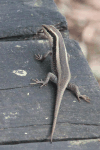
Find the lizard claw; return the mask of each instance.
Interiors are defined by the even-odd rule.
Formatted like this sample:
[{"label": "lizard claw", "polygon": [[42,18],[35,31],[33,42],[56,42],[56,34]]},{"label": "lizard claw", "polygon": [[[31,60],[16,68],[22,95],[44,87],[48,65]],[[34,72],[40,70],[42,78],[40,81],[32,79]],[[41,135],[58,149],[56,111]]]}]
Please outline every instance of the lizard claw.
[{"label": "lizard claw", "polygon": [[43,83],[40,87],[40,88],[47,85],[47,83],[46,85],[44,81]]},{"label": "lizard claw", "polygon": [[33,79],[31,80],[35,82],[29,84],[31,85],[38,84],[43,84],[39,87],[42,87],[46,85],[44,81],[42,80],[43,79],[39,80],[36,78],[37,79]]},{"label": "lizard claw", "polygon": [[81,97],[77,99],[80,101],[80,98],[84,99],[86,102],[90,103],[90,98],[88,96],[84,95],[80,95],[79,97]]},{"label": "lizard claw", "polygon": [[35,58],[38,60],[42,60],[43,58],[43,56],[39,54],[35,54]]}]

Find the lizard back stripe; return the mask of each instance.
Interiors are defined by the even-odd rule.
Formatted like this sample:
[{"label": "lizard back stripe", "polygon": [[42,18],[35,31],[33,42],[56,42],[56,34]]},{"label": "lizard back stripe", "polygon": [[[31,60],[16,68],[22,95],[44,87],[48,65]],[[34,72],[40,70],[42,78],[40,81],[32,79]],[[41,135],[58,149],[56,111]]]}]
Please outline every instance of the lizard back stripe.
[{"label": "lizard back stripe", "polygon": [[44,25],[44,27],[48,33],[52,36],[53,40],[53,47],[52,45],[53,53],[52,57],[53,61],[53,67],[54,73],[58,76],[57,68],[56,57],[56,45],[57,45],[56,41],[56,37],[55,33],[54,33],[46,27]]}]

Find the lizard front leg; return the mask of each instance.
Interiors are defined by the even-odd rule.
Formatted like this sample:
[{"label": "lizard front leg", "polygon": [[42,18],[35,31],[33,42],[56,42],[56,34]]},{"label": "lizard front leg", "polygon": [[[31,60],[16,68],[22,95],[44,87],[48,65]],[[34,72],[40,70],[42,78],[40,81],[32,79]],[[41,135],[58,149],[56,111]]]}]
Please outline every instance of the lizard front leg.
[{"label": "lizard front leg", "polygon": [[35,58],[40,61],[44,61],[47,56],[52,54],[52,51],[48,51],[45,55],[35,54]]},{"label": "lizard front leg", "polygon": [[33,79],[31,80],[35,82],[31,83],[30,84],[30,85],[39,84],[43,84],[39,87],[42,87],[46,85],[49,81],[50,80],[54,82],[56,82],[57,78],[53,73],[49,72],[47,75],[46,79],[44,81],[41,79],[42,80],[34,79],[36,80]]}]

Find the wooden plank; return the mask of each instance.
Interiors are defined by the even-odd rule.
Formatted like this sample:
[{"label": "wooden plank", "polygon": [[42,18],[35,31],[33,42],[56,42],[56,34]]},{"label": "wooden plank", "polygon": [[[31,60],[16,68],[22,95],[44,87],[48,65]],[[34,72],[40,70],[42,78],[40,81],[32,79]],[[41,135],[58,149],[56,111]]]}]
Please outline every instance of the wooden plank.
[{"label": "wooden plank", "polygon": [[[43,54],[49,49],[50,49],[48,41],[44,40],[37,40],[35,41],[22,41],[4,42],[0,43],[0,65],[1,63],[0,72],[0,121],[0,143],[5,143],[19,142],[17,143],[28,141],[26,142],[35,141],[42,141],[47,139],[50,134],[51,130],[54,108],[55,99],[56,95],[56,86],[51,83],[39,90],[39,85],[31,86],[29,84],[31,78],[45,79],[47,73],[51,70],[50,57],[47,58],[43,63],[39,62],[34,59],[34,54],[37,53]],[[88,95],[91,99],[91,103],[89,104],[83,101],[79,103],[74,95],[70,91],[66,90],[61,105],[57,123],[57,127],[54,136],[55,140],[93,138],[99,138],[100,136],[100,92],[98,84],[93,76],[89,67],[76,42],[72,40],[66,39],[65,42],[68,49],[68,53],[70,54],[70,65],[72,77],[71,81],[76,83],[79,87],[82,94]]]},{"label": "wooden plank", "polygon": [[17,39],[22,37],[25,38],[26,36],[29,37],[33,37],[33,34],[36,34],[37,30],[39,30],[40,29],[42,24],[56,24],[60,22],[65,22],[66,25],[66,19],[59,13],[55,4],[53,0],[48,1],[46,0],[37,1],[35,0],[31,1],[27,0],[23,1],[18,0],[16,1],[10,0],[8,1],[4,0],[0,0],[0,38],[6,38],[7,41],[7,37],[11,40],[12,40],[11,37],[15,38]]},{"label": "wooden plank", "polygon": [[[40,77],[41,78],[45,78],[46,75],[51,69],[50,57],[45,60],[42,64],[40,62],[36,61],[34,55],[39,53],[43,54],[47,52],[46,51],[50,49],[48,41],[42,40],[33,40],[35,41],[29,40],[31,41],[23,41],[5,42],[1,42],[0,45],[0,62],[2,67],[0,69],[0,80],[1,84],[0,85],[0,89],[4,89],[11,88],[27,86],[29,83],[31,78],[38,78],[39,75]],[[76,42],[72,40],[66,39],[65,41],[68,52],[70,55],[70,64],[71,72],[72,76],[71,81],[79,85],[79,86],[84,85],[82,86],[87,86],[87,81],[89,86],[93,85],[99,87],[97,83],[92,74],[87,62],[83,56],[82,53],[79,48],[78,45],[75,47],[72,46],[76,44]],[[39,74],[37,77],[38,71],[39,70],[40,70]],[[22,72],[20,71],[21,69],[22,71]]]},{"label": "wooden plank", "polygon": [[66,149],[69,150],[73,150],[71,149],[78,150],[93,150],[95,149],[100,150],[100,139],[93,139],[89,140],[85,140],[69,141],[53,142],[51,145],[50,142],[42,142],[32,143],[28,143],[13,145],[6,145],[0,146],[0,150],[10,150],[12,149],[17,150],[21,150],[26,149],[24,150],[30,149],[30,150],[32,149],[41,150],[45,149],[52,150],[50,149],[55,150],[63,150],[61,149],[66,150]]},{"label": "wooden plank", "polygon": [[[41,141],[39,142],[48,141],[50,142],[49,136],[50,134],[51,125],[47,125],[43,124],[39,125],[33,124],[35,125],[25,126],[26,125],[19,127],[21,126],[19,126],[15,128],[10,127],[10,128],[1,129],[0,132],[0,144],[10,144],[14,143],[15,144],[29,142],[34,142]],[[84,125],[79,125],[64,123],[58,123],[56,128],[53,140],[55,141],[68,140],[88,139],[91,139],[91,137],[95,139],[100,137],[100,126]]]}]

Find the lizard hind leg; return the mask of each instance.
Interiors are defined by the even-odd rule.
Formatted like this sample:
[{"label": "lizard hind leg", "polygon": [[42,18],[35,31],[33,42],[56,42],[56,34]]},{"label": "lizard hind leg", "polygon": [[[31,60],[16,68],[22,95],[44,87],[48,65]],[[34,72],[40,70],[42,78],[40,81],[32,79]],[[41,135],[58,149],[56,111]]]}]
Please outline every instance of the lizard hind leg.
[{"label": "lizard hind leg", "polygon": [[46,86],[48,84],[49,80],[53,81],[54,83],[57,78],[53,73],[49,72],[47,75],[46,79],[44,81],[41,79],[42,80],[34,79],[31,80],[35,82],[31,83],[29,84],[31,85],[38,84],[42,84],[40,87]]},{"label": "lizard hind leg", "polygon": [[68,83],[67,89],[71,90],[76,96],[79,102],[81,101],[80,98],[81,98],[87,102],[90,103],[90,98],[89,97],[85,95],[81,95],[79,90],[78,86],[74,85],[76,84]]}]

